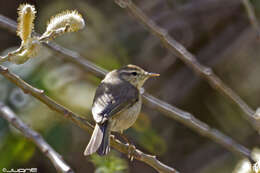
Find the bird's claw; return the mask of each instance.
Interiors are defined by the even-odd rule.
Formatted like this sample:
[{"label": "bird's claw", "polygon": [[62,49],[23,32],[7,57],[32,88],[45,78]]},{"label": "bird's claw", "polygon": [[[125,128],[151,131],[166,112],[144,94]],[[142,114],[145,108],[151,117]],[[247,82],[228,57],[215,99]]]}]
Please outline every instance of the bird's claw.
[{"label": "bird's claw", "polygon": [[128,144],[128,157],[132,163],[133,159],[134,161],[134,153],[136,149],[136,147],[132,144]]}]

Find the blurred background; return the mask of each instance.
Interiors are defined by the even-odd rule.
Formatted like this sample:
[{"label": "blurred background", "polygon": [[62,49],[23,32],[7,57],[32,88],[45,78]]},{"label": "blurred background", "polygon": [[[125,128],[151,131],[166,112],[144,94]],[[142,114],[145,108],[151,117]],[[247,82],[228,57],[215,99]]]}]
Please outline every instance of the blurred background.
[{"label": "blurred background", "polygon": [[[140,24],[124,10],[120,8],[112,1],[78,0],[37,0],[32,1],[0,0],[0,13],[14,20],[17,20],[17,9],[19,4],[27,2],[36,6],[37,14],[35,29],[37,33],[43,33],[50,17],[66,9],[77,9],[83,16],[87,25],[85,29],[76,33],[65,34],[54,41],[65,47],[78,52],[92,62],[108,70],[114,69],[130,63],[138,65],[149,71],[160,73],[161,77],[155,80],[149,80],[145,86],[147,91],[157,97],[191,113],[204,122],[228,135],[245,146],[252,148],[260,145],[260,138],[243,117],[243,113],[237,106],[210,87],[207,82],[201,79],[176,57],[163,48],[159,41]],[[136,0],[137,5],[153,20],[159,25],[164,28],[178,41],[197,57],[202,64],[212,67],[218,76],[250,105],[255,109],[260,105],[260,43],[257,39],[255,30],[251,27],[243,5],[239,0]],[[132,142],[144,152],[157,155],[160,160],[183,173],[231,173],[241,158],[208,139],[201,136],[183,125],[144,105],[140,116],[134,127],[125,132]],[[28,124],[34,129],[41,133],[48,143],[63,156],[67,163],[78,173],[88,172],[103,173],[119,173],[123,172],[134,173],[140,172],[147,173],[155,173],[154,169],[139,161],[129,162],[126,156],[116,151],[111,152],[109,156],[102,158],[96,155],[87,158],[83,156],[83,152],[89,140],[90,135],[30,96],[25,94],[0,75],[0,100],[6,104],[12,109]],[[4,64],[26,81],[36,87],[45,90],[49,96],[92,122],[91,106],[95,90],[101,79],[83,70],[79,66],[64,61],[61,55],[56,54],[47,48],[43,48],[38,56],[19,66],[9,63]],[[27,168],[36,167],[42,173],[52,173],[56,171],[49,161],[34,145],[20,134],[5,121],[0,118],[0,168]],[[0,27],[0,51],[2,55],[19,46],[21,40],[14,34]],[[260,0],[251,0],[258,18],[260,18]]]}]

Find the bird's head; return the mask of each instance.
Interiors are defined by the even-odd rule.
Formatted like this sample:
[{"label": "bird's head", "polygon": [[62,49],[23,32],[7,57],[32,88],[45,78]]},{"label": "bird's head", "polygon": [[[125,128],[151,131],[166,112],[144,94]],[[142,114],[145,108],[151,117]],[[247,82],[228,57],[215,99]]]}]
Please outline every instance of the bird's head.
[{"label": "bird's head", "polygon": [[137,87],[139,89],[141,88],[147,79],[151,77],[155,77],[160,76],[159,74],[155,73],[151,73],[146,71],[139,67],[135,65],[128,65],[124,67],[117,70],[118,75],[120,78],[129,82],[133,85]]}]

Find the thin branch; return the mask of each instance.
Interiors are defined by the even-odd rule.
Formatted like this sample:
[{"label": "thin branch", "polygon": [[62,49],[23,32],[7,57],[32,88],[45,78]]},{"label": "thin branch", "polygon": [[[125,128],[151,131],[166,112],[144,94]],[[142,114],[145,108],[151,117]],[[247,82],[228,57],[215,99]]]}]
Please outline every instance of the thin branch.
[{"label": "thin branch", "polygon": [[246,10],[249,20],[251,24],[255,29],[257,33],[257,37],[260,38],[260,26],[255,15],[254,9],[252,5],[249,1],[250,0],[242,0],[242,2]]},{"label": "thin branch", "polygon": [[58,172],[65,173],[74,173],[74,172],[70,167],[70,166],[66,164],[60,155],[46,142],[45,141],[41,135],[35,131],[29,128],[22,120],[18,118],[12,110],[8,107],[0,102],[0,117],[4,118],[5,119],[22,133],[22,135],[28,138],[34,143],[36,144],[38,148],[42,151],[42,153],[48,157]]},{"label": "thin branch", "polygon": [[[251,151],[245,147],[239,144],[234,141],[229,137],[223,134],[217,130],[209,127],[208,125],[200,121],[190,114],[175,107],[163,101],[158,99],[147,93],[145,93],[144,96],[146,103],[165,115],[181,123],[190,128],[198,133],[211,139],[218,143],[230,151],[253,160],[251,157]],[[51,42],[53,43],[44,44],[54,51],[63,55],[63,58],[68,61],[76,64],[83,68],[84,70],[89,71],[99,77],[104,77],[107,71],[90,62],[76,52],[73,51],[60,46],[58,44]],[[4,27],[13,33],[15,32],[15,28],[14,21],[1,15],[0,16],[0,27]],[[14,81],[15,84],[19,86],[23,83],[19,80],[19,85],[17,84],[17,80]],[[117,149],[121,148],[117,145]],[[86,126],[81,127],[86,129]],[[62,110],[61,113],[64,111],[66,110]],[[0,71],[1,74],[1,68]],[[92,129],[87,129],[90,130]]]},{"label": "thin branch", "polygon": [[3,56],[5,57],[0,56],[0,64],[4,62],[9,61],[9,57],[7,56]]},{"label": "thin branch", "polygon": [[114,0],[120,7],[125,8],[141,23],[146,26],[147,29],[161,40],[162,44],[172,53],[178,56],[181,60],[198,74],[207,80],[211,86],[231,100],[235,103],[243,110],[245,117],[252,125],[256,130],[260,130],[260,127],[255,123],[256,119],[254,115],[255,111],[250,107],[230,88],[214,73],[212,69],[203,65],[199,63],[194,55],[189,52],[186,48],[171,37],[167,32],[167,31],[160,27],[153,21],[146,16],[143,11],[139,8],[130,0]]},{"label": "thin branch", "polygon": [[182,110],[171,105],[156,98],[146,93],[144,95],[145,101],[148,105],[159,110],[169,117],[178,121],[197,132],[201,135],[207,137],[231,151],[240,155],[248,158],[253,162],[254,159],[252,158],[250,150],[242,145],[241,145],[228,136],[224,134],[218,130],[210,127],[210,126],[203,122],[197,119],[190,113]]},{"label": "thin branch", "polygon": [[[0,65],[0,73],[4,76],[10,81],[12,82],[23,90],[24,92],[29,94],[36,98],[45,104],[51,109],[57,112],[58,112],[65,117],[65,118],[70,120],[83,129],[90,133],[92,133],[93,129],[93,126],[87,121],[79,116],[68,109],[57,103],[53,100],[44,94],[44,91],[33,87],[21,79],[16,75],[8,71],[9,70],[5,67]],[[136,149],[134,152],[134,157],[138,160],[142,161],[146,163],[161,173],[178,173],[176,170],[164,164],[158,160],[157,160],[155,156],[152,156],[144,153],[139,150]],[[119,140],[115,140],[112,136],[111,138],[111,143],[114,148],[123,153],[128,154],[128,145],[122,144]]]},{"label": "thin branch", "polygon": [[11,58],[18,55],[20,53],[24,50],[24,47],[20,46],[19,48],[11,52],[10,52],[6,55],[2,57],[0,55],[0,64],[4,62],[11,61]]}]

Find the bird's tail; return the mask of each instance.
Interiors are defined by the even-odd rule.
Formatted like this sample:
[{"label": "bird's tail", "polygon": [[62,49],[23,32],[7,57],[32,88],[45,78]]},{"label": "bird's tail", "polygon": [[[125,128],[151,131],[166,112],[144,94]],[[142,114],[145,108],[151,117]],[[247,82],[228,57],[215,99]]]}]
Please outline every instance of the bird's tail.
[{"label": "bird's tail", "polygon": [[109,154],[108,153],[110,150],[110,135],[111,131],[109,126],[109,122],[107,121],[103,124],[102,125],[101,129],[103,133],[103,138],[101,144],[98,149],[97,152],[98,154],[102,156],[103,155]]},{"label": "bird's tail", "polygon": [[92,135],[89,143],[84,152],[84,154],[85,156],[90,155],[96,152],[100,155],[105,155],[109,152],[110,148],[110,143],[109,139],[110,133],[110,129],[108,128],[109,122],[107,121],[102,124],[96,124]]}]

